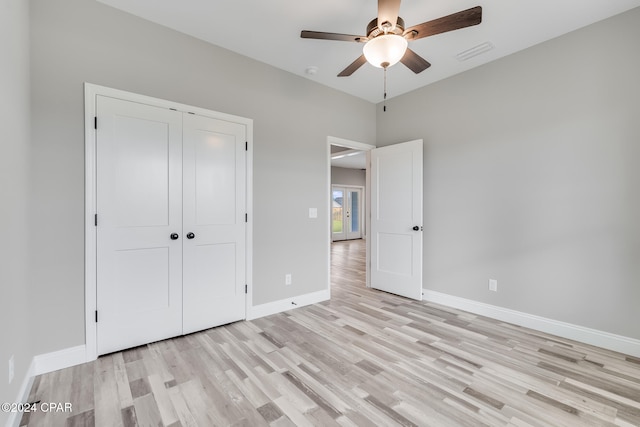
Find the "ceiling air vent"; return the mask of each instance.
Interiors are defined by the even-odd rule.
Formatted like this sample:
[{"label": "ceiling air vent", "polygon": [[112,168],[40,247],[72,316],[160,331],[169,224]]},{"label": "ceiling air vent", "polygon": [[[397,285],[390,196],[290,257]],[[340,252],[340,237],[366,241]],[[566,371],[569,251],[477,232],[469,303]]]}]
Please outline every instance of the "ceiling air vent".
[{"label": "ceiling air vent", "polygon": [[490,42],[485,42],[481,44],[471,48],[459,53],[455,56],[458,60],[462,62],[484,53],[489,51],[493,49],[494,45]]}]

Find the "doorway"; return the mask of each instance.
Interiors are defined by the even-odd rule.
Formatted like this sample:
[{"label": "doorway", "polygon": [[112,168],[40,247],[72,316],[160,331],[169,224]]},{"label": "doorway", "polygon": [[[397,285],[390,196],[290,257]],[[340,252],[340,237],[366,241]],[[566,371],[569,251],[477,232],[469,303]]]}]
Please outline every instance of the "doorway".
[{"label": "doorway", "polygon": [[[328,245],[327,249],[330,259],[330,276],[345,273],[347,268],[353,269],[355,265],[343,262],[335,262],[336,254],[340,257],[355,257],[362,262],[356,263],[360,277],[365,276],[365,283],[369,288],[369,273],[367,252],[369,251],[368,226],[370,216],[368,203],[370,182],[369,175],[369,167],[370,151],[376,146],[369,144],[333,137],[327,137],[327,163],[328,175],[327,192],[329,203],[327,215],[329,216]],[[334,190],[338,191],[334,198]],[[353,203],[357,203],[355,209]]]},{"label": "doorway", "polygon": [[365,152],[366,157],[365,172],[365,255],[365,266],[366,286],[418,300],[422,299],[422,198],[423,140],[418,140],[395,144],[377,149],[372,145],[328,137],[328,159],[329,177],[327,189],[330,219],[328,252],[331,258],[332,245],[341,245],[341,241],[333,242],[333,202],[331,165],[333,160],[342,154],[335,155],[334,145],[346,153],[360,150]]}]

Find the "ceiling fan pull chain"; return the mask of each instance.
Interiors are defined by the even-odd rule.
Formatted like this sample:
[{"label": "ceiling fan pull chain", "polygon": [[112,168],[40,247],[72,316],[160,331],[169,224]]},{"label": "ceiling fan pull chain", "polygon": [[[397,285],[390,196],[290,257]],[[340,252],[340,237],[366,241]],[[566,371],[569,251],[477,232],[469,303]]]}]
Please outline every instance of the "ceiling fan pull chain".
[{"label": "ceiling fan pull chain", "polygon": [[385,67],[383,68],[384,72],[384,85],[383,104],[383,112],[386,112],[386,108],[387,88],[387,67]]}]

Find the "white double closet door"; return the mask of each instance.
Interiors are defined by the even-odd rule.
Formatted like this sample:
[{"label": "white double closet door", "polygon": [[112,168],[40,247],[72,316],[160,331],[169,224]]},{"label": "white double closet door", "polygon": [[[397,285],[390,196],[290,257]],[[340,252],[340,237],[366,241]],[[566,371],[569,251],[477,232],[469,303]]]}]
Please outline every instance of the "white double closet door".
[{"label": "white double closet door", "polygon": [[97,215],[97,291],[97,354],[104,354],[224,324],[245,318],[246,150],[246,125],[103,96],[97,96],[96,183]]}]

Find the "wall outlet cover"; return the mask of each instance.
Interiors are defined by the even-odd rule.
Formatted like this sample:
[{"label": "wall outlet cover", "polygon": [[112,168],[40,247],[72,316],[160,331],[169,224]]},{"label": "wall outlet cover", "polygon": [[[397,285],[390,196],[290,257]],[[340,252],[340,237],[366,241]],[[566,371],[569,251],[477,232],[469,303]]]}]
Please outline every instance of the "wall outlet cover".
[{"label": "wall outlet cover", "polygon": [[497,280],[493,279],[489,279],[489,290],[492,291],[497,292]]},{"label": "wall outlet cover", "polygon": [[285,285],[291,285],[292,283],[292,275],[290,274],[286,274],[285,277]]}]

